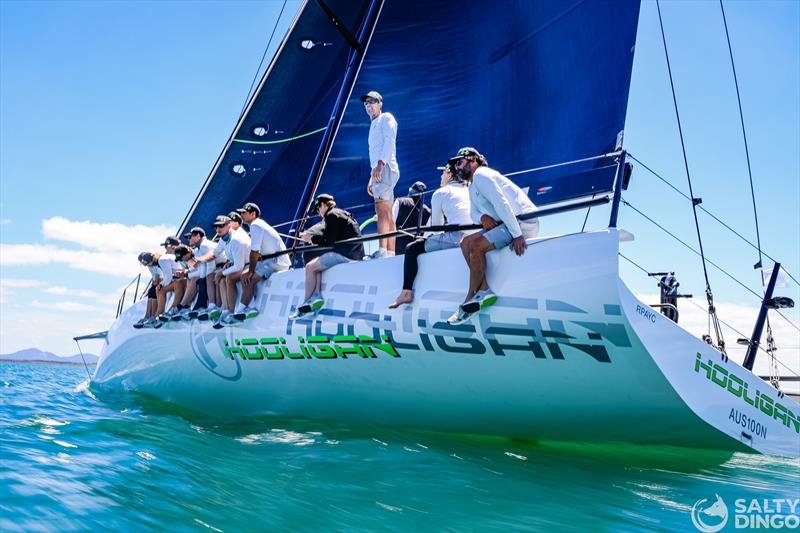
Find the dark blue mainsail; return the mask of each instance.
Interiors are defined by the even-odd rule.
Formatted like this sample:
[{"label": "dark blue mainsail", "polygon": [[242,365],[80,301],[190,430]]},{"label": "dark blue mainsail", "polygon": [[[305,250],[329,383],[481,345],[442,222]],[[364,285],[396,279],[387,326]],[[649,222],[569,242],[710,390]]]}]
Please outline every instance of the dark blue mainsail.
[{"label": "dark blue mainsail", "polygon": [[[384,96],[384,108],[398,119],[397,156],[402,176],[395,193],[402,195],[414,181],[422,180],[433,188],[439,183],[436,168],[462,145],[474,146],[486,155],[492,167],[506,173],[613,152],[624,126],[639,8],[638,0],[580,0],[569,2],[530,0],[477,0],[461,3],[425,0],[385,0],[316,192],[333,193],[341,207],[370,203],[366,190],[369,173],[367,138],[370,120],[357,96],[375,89]],[[328,123],[343,76],[350,47],[315,2],[304,6],[259,94],[200,197],[186,226],[209,224],[213,217],[251,200],[260,204],[271,224],[292,219],[310,175],[311,164],[322,137],[314,132]],[[550,170],[551,182],[540,201],[531,190],[534,203],[558,201],[560,177],[581,172],[579,180],[564,179],[570,190],[586,188],[577,182],[607,184],[613,177],[614,167],[606,160]],[[325,1],[351,33],[356,36],[369,2]],[[259,139],[253,129],[262,124],[270,124],[267,140],[307,135],[283,144],[248,144]],[[520,185],[541,185],[541,173],[524,173],[513,176]],[[369,206],[353,209],[358,219],[369,217],[374,210]],[[323,43],[304,50],[303,40]]]}]

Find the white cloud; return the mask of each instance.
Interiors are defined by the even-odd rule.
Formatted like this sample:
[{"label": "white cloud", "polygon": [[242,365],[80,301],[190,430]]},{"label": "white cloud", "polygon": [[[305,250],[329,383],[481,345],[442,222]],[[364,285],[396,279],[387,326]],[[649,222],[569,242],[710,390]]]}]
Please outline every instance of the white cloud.
[{"label": "white cloud", "polygon": [[[81,250],[70,250],[49,245],[31,244],[6,244],[0,243],[0,266],[42,265],[62,263],[72,268],[122,277],[131,278],[143,271],[137,260],[138,252],[134,253],[110,252],[100,252]],[[141,249],[158,249],[152,245],[148,248]]]},{"label": "white cloud", "polygon": [[49,286],[40,290],[45,293],[62,296],[75,296],[94,300],[98,303],[111,304],[116,304],[118,301],[122,291],[122,289],[120,289],[119,293],[100,293],[95,291],[82,289],[71,289],[59,286]]},{"label": "white cloud", "polygon": [[52,303],[44,303],[37,300],[33,300],[30,305],[36,308],[57,310],[75,312],[96,312],[100,310],[97,307],[72,301],[63,301]]},{"label": "white cloud", "polygon": [[165,237],[175,233],[176,227],[163,225],[153,226],[138,225],[128,226],[118,223],[99,223],[88,221],[72,221],[62,217],[53,217],[42,221],[42,231],[45,238],[75,243],[91,250],[100,251],[105,254],[118,252],[124,254],[132,254],[136,255],[143,250],[157,250]]},{"label": "white cloud", "polygon": [[0,287],[21,288],[27,288],[40,286],[45,284],[43,281],[30,279],[6,278],[0,278]]}]

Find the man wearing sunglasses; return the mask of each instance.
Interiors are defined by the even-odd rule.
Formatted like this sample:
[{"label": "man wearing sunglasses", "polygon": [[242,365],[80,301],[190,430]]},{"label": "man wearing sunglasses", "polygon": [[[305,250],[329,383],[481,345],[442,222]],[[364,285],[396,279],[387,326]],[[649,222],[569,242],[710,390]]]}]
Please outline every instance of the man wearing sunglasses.
[{"label": "man wearing sunglasses", "polygon": [[[371,120],[368,139],[371,174],[367,189],[368,194],[374,198],[379,233],[387,233],[395,231],[395,223],[392,214],[392,208],[394,201],[394,188],[400,177],[399,167],[396,158],[396,147],[397,123],[393,115],[382,111],[382,96],[376,91],[370,91],[360,97]],[[376,258],[395,256],[395,238],[390,238],[380,239],[379,250],[372,256]]]},{"label": "man wearing sunglasses", "polygon": [[539,230],[538,219],[530,217],[530,213],[536,211],[536,207],[523,190],[506,177],[489,167],[485,157],[472,147],[464,147],[447,162],[453,168],[454,175],[468,184],[471,216],[474,223],[480,223],[483,227],[482,231],[464,237],[460,245],[470,272],[470,283],[465,301],[447,322],[454,325],[464,323],[475,313],[494,304],[498,298],[488,286],[486,253],[510,246],[518,256],[523,255],[527,247],[526,239],[537,237]]}]

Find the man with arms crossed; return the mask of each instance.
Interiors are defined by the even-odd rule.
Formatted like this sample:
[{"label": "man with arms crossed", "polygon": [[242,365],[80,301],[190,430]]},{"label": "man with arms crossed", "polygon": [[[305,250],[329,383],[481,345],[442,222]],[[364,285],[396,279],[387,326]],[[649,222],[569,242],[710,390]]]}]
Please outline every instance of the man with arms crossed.
[{"label": "man with arms crossed", "polygon": [[[370,129],[368,139],[371,175],[367,190],[369,195],[374,197],[377,219],[378,233],[388,233],[396,230],[392,211],[394,200],[394,188],[400,177],[399,168],[396,158],[396,145],[397,123],[392,114],[382,112],[382,97],[377,91],[371,91],[360,97],[371,120]],[[395,256],[395,238],[380,239],[379,250],[372,256],[376,258]]]}]

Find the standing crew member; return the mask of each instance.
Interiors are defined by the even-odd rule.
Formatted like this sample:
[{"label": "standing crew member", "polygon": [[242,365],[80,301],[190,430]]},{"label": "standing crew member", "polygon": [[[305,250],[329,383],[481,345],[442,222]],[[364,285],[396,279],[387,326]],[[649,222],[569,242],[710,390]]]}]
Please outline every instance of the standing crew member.
[{"label": "standing crew member", "polygon": [[[397,122],[392,114],[382,112],[382,97],[377,91],[371,91],[360,97],[371,120],[368,139],[371,174],[367,190],[369,195],[374,197],[378,229],[378,233],[387,233],[395,231],[395,224],[392,215],[392,207],[394,200],[394,188],[400,177],[399,167],[396,158],[396,148]],[[395,245],[394,238],[380,239],[379,250],[372,256],[376,258],[389,257],[395,255]]]},{"label": "standing crew member", "polygon": [[473,313],[496,303],[497,297],[488,286],[486,255],[488,251],[510,246],[519,257],[527,248],[526,239],[537,237],[539,230],[538,218],[530,218],[520,221],[516,217],[534,212],[537,208],[522,189],[500,173],[488,167],[486,159],[473,147],[464,147],[448,161],[457,177],[468,183],[472,221],[484,226],[480,232],[464,237],[460,246],[470,271],[469,286],[465,300],[460,307],[447,321],[451,324],[460,324],[469,319]]}]

